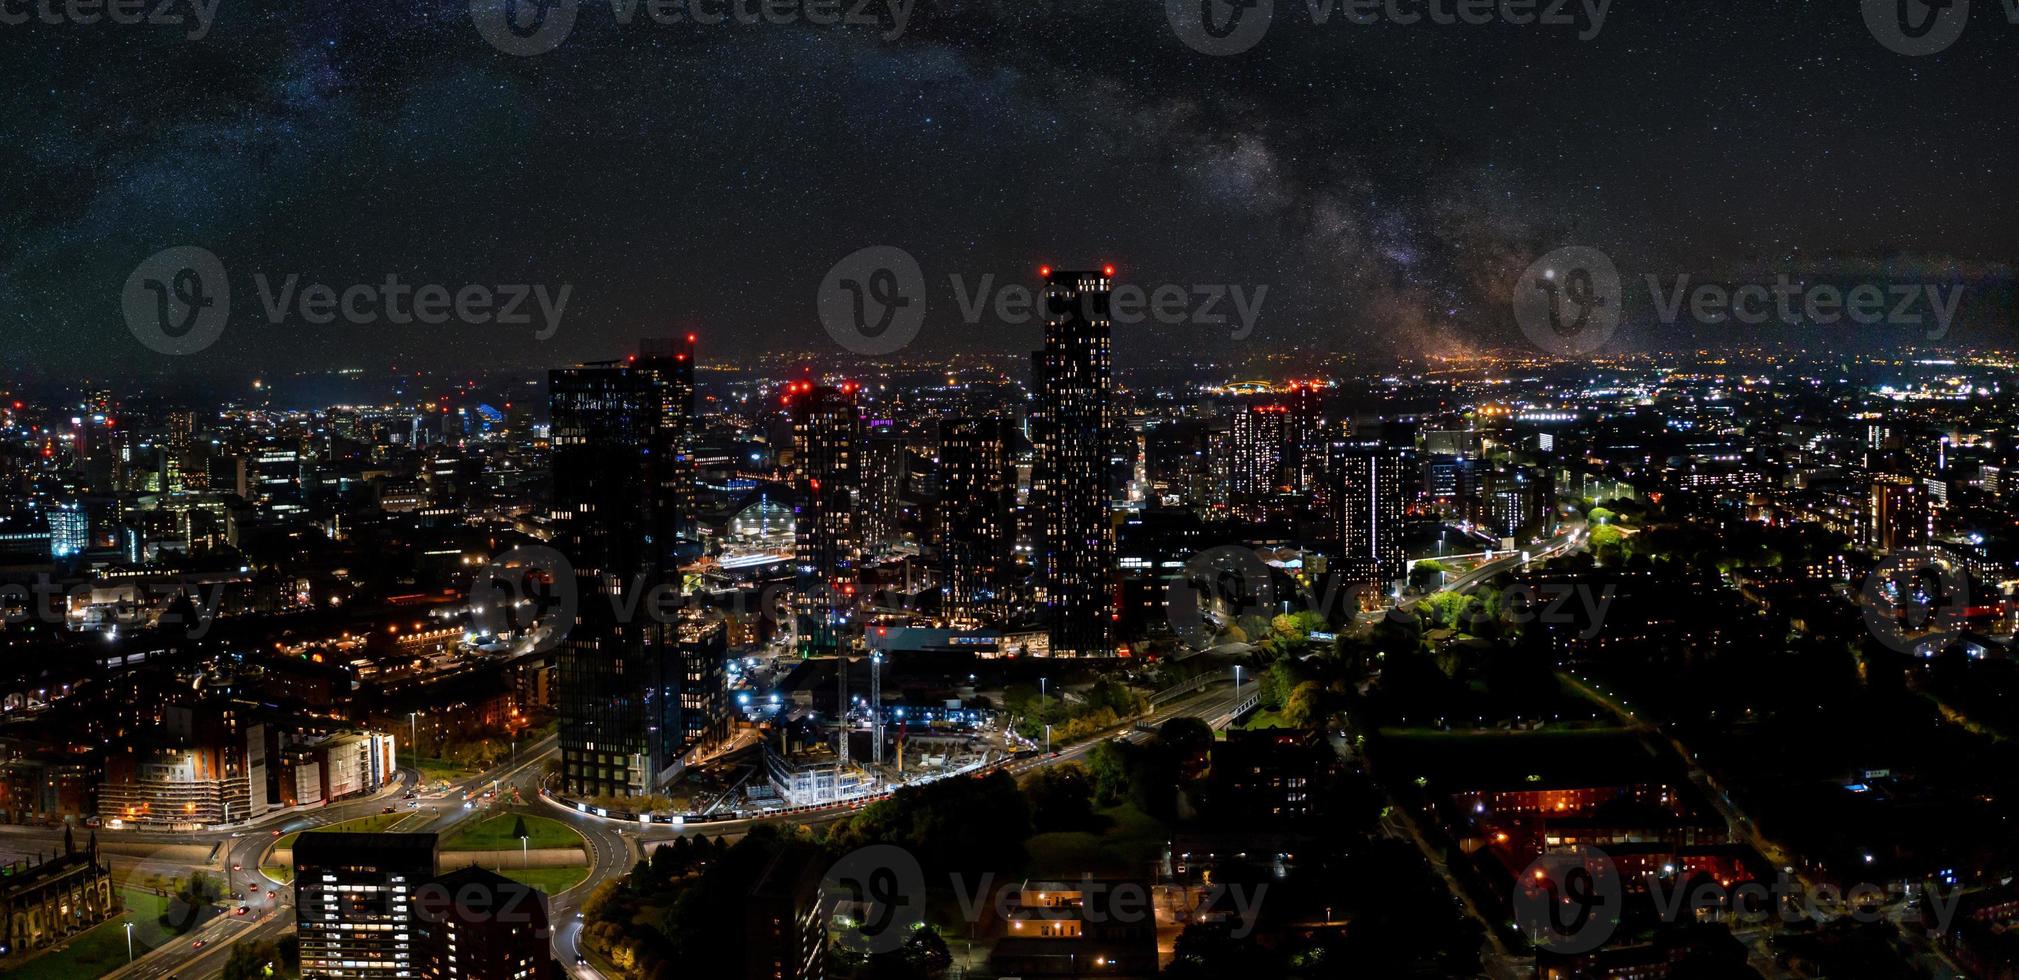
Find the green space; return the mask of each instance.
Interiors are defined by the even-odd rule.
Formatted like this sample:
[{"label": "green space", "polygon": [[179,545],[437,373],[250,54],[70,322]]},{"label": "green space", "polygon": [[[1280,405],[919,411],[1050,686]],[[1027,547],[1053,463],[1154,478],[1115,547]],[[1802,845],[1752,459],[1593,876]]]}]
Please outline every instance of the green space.
[{"label": "green space", "polygon": [[1242,729],[1255,730],[1293,727],[1286,723],[1278,711],[1258,710],[1249,715],[1241,724]]},{"label": "green space", "polygon": [[341,832],[371,833],[383,831],[408,815],[405,811],[390,814],[376,814],[286,834],[276,840],[273,850],[268,852],[268,862],[261,865],[260,870],[270,877],[283,882],[292,881],[292,868],[272,862],[272,854],[283,849],[291,849],[300,833]]},{"label": "green space", "polygon": [[534,849],[580,847],[585,843],[581,835],[560,821],[547,817],[528,814],[502,813],[457,831],[442,842],[441,851],[497,850],[520,849],[522,844],[514,832],[518,822],[522,820],[529,839],[527,846]]},{"label": "green space", "polygon": [[84,933],[62,941],[63,949],[46,953],[7,973],[10,980],[70,980],[77,977],[101,976],[125,964],[127,960],[126,933],[122,922],[134,922],[133,949],[136,957],[173,939],[177,935],[159,923],[159,918],[169,905],[169,899],[138,888],[120,888],[119,892],[126,909],[123,914]]},{"label": "green space", "polygon": [[1096,810],[1096,815],[1106,825],[1100,832],[1078,831],[1041,833],[1030,837],[1025,844],[1034,877],[1075,878],[1083,874],[1140,874],[1145,866],[1159,858],[1169,838],[1165,825],[1133,805],[1125,804]]},{"label": "green space", "polygon": [[588,875],[590,869],[586,866],[560,868],[540,868],[520,869],[508,867],[495,869],[503,876],[536,888],[551,897],[579,885]]}]

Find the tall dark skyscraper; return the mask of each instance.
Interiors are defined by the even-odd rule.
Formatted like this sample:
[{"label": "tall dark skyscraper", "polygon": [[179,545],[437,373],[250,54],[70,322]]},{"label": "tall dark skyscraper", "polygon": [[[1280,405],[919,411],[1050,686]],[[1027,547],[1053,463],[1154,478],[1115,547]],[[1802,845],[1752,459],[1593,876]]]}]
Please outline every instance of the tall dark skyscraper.
[{"label": "tall dark skyscraper", "polygon": [[861,420],[855,383],[832,387],[797,381],[789,385],[786,398],[793,425],[795,485],[802,500],[795,513],[795,558],[799,582],[794,605],[798,613],[800,651],[807,655],[831,653],[839,647],[848,617],[860,548],[858,503],[861,472]]},{"label": "tall dark skyscraper", "polygon": [[292,848],[296,894],[296,920],[303,978],[414,977],[419,965],[411,931],[415,922],[412,904],[422,885],[435,873],[437,836],[432,834],[306,832],[299,835]]},{"label": "tall dark skyscraper", "polygon": [[1345,453],[1335,461],[1336,483],[1334,501],[1340,552],[1340,576],[1350,583],[1386,585],[1402,576],[1404,560],[1400,539],[1403,507],[1404,472],[1408,464],[1403,454],[1391,451],[1364,449]]},{"label": "tall dark skyscraper", "polygon": [[1004,591],[1013,562],[1015,538],[1014,511],[1016,488],[1009,441],[1011,427],[1001,418],[949,419],[941,423],[939,453],[940,505],[937,517],[944,609],[947,620],[968,628],[982,623],[990,613],[1004,605]]},{"label": "tall dark skyscraper", "polygon": [[[692,624],[646,614],[640,596],[661,585],[681,587],[679,566],[692,522],[691,467],[679,451],[691,430],[693,349],[690,345],[626,361],[592,364],[552,372],[550,379],[555,518],[564,552],[574,570],[579,614],[556,659],[564,787],[572,795],[635,795],[652,791],[676,773],[692,732],[720,730],[720,718],[688,719],[686,703],[708,704],[721,714],[720,665],[688,664],[688,657],[721,658],[721,645],[684,642]],[[715,690],[689,691],[690,677]]]},{"label": "tall dark skyscraper", "polygon": [[1053,656],[1105,656],[1113,654],[1115,532],[1110,507],[1113,491],[1111,472],[1115,436],[1111,356],[1112,326],[1110,310],[1113,270],[1063,271],[1042,269],[1045,348],[1033,354],[1036,396],[1031,433],[1035,449],[1031,493],[1034,508],[1040,606],[1047,619]]}]

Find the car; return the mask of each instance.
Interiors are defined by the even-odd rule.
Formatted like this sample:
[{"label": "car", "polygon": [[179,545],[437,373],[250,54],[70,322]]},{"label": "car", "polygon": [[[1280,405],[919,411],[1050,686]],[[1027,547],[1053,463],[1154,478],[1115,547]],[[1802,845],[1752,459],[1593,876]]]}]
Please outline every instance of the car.
[{"label": "car", "polygon": [[234,914],[242,916],[247,914],[248,907],[244,905],[240,905],[235,910]]},{"label": "car", "polygon": [[575,958],[575,963],[578,965],[585,965],[587,961],[585,956],[578,953]]},{"label": "car", "polygon": [[397,812],[397,808],[389,805],[382,807],[380,812],[383,814],[391,814]]},{"label": "car", "polygon": [[271,830],[271,836],[278,838],[282,835],[282,831],[278,829]]},{"label": "car", "polygon": [[203,940],[200,939],[195,941],[192,945],[192,950],[201,950],[207,943]]},{"label": "car", "polygon": [[242,871],[242,863],[234,862],[233,867],[232,865],[234,871]]}]

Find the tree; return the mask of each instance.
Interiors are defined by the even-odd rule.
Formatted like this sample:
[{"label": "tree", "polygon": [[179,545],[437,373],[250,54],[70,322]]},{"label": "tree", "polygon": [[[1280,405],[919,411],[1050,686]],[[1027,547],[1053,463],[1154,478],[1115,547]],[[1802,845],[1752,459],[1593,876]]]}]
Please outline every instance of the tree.
[{"label": "tree", "polygon": [[281,958],[279,946],[254,939],[247,939],[233,944],[221,974],[224,980],[261,980],[268,975],[269,968],[279,966]]},{"label": "tree", "polygon": [[1294,688],[1281,713],[1284,722],[1291,727],[1303,728],[1312,726],[1321,715],[1323,694],[1322,686],[1315,681],[1305,681]]},{"label": "tree", "polygon": [[1590,529],[1589,542],[1593,551],[1600,559],[1608,564],[1616,564],[1626,556],[1625,535],[1618,527],[1611,525],[1603,525]]},{"label": "tree", "polygon": [[1210,747],[1214,740],[1213,731],[1204,720],[1194,717],[1181,717],[1168,720],[1159,729],[1159,739],[1178,759],[1189,759]]},{"label": "tree", "polygon": [[1034,770],[1022,778],[1020,787],[1030,808],[1032,827],[1038,832],[1086,830],[1092,822],[1093,784],[1085,768],[1073,762],[1061,765]]},{"label": "tree", "polygon": [[1428,589],[1440,583],[1444,574],[1450,569],[1438,559],[1423,559],[1413,565],[1409,574],[1409,584],[1418,589]]}]

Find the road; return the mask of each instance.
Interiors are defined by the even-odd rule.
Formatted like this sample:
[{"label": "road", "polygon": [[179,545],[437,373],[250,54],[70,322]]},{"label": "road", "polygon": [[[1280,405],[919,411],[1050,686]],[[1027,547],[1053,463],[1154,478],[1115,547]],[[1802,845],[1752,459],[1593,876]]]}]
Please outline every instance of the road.
[{"label": "road", "polygon": [[[531,811],[564,822],[584,836],[592,870],[580,885],[549,897],[554,955],[572,977],[595,980],[604,976],[589,963],[579,963],[582,924],[577,913],[598,884],[623,877],[653,844],[696,833],[737,838],[761,823],[782,821],[819,826],[847,817],[871,801],[840,804],[828,810],[715,821],[681,827],[666,824],[634,825],[582,813],[552,800],[521,806],[465,806],[465,795],[517,786],[526,800],[535,800],[543,764],[558,748],[551,737],[522,750],[517,765],[509,763],[405,802],[400,798],[416,784],[413,770],[400,769],[397,781],[375,795],[266,817],[229,832],[99,831],[101,843],[201,846],[224,845],[211,862],[164,861],[124,855],[107,855],[117,880],[132,881],[152,871],[174,876],[198,867],[229,878],[230,890],[246,897],[223,902],[226,908],[249,907],[244,916],[228,912],[106,976],[131,980],[213,977],[220,973],[235,943],[278,941],[294,928],[293,888],[258,871],[267,851],[279,836],[380,813],[389,805],[407,808],[410,815],[390,827],[391,831],[449,833],[459,822],[495,812]],[[1130,724],[1154,727],[1177,717],[1198,717],[1224,727],[1234,706],[1257,691],[1257,683],[1247,680],[1237,692],[1228,678],[1162,706]],[[1061,749],[1056,755],[1022,760],[1005,767],[1013,774],[1081,759],[1103,739],[1090,739]],[[4,827],[0,839],[32,846],[61,847],[62,828]],[[1137,742],[1150,736],[1130,726],[1114,737]]]},{"label": "road", "polygon": [[[181,832],[99,829],[100,844],[123,849],[133,845],[221,847],[216,858],[203,864],[112,853],[104,857],[117,882],[132,882],[149,873],[176,875],[200,868],[230,878],[230,890],[245,895],[244,901],[226,899],[228,910],[243,904],[251,909],[243,916],[228,912],[106,976],[140,980],[211,977],[221,972],[232,945],[245,940],[277,940],[294,928],[292,888],[259,872],[260,860],[278,836],[381,813],[388,805],[405,806],[399,798],[415,786],[417,774],[402,768],[395,782],[374,794],[318,807],[269,815],[232,830]],[[398,831],[445,833],[462,821],[493,810],[463,806],[465,795],[520,784],[531,799],[543,761],[557,750],[557,740],[550,736],[520,751],[519,760],[454,782],[447,788],[420,795],[410,816],[391,828]],[[62,828],[0,826],[0,842],[61,847]],[[607,862],[599,862],[590,882],[599,880]]]}]

